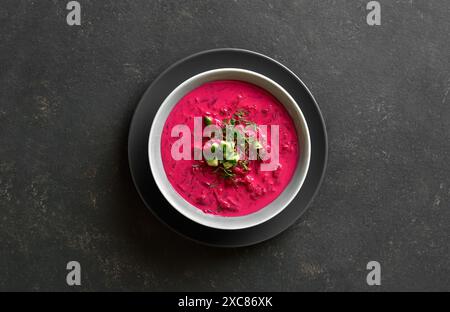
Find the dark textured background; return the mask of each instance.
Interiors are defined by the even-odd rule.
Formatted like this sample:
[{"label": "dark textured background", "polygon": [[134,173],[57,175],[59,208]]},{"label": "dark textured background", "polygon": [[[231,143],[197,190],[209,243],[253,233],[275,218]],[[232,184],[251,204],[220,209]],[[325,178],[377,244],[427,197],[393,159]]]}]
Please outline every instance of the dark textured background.
[{"label": "dark textured background", "polygon": [[[106,1],[82,0],[82,27],[69,27],[66,23],[66,1],[32,1],[2,0],[0,11],[0,290],[72,290],[65,283],[65,264],[71,260],[81,261],[83,290],[450,290],[450,93],[450,2],[446,0],[382,1],[382,26],[370,27],[365,23],[367,1],[281,1],[277,0],[157,1],[138,0]],[[176,60],[198,51],[218,47],[240,47],[267,54],[288,66],[304,80],[319,102],[327,124],[330,154],[326,177],[319,193],[309,210],[295,225],[278,237],[256,246],[238,249],[213,249],[185,240],[158,222],[140,201],[130,179],[126,155],[128,127],[132,113],[145,89],[159,73]],[[375,259],[382,264],[382,287],[369,288],[366,284],[366,263]]]}]

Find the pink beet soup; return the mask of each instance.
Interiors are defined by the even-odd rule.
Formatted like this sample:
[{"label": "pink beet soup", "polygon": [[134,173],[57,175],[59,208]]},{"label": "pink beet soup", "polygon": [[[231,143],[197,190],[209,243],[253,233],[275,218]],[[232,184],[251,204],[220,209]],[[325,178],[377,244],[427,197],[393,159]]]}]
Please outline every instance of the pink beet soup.
[{"label": "pink beet soup", "polygon": [[[278,197],[288,185],[295,171],[299,157],[298,137],[292,119],[282,104],[272,95],[260,87],[241,81],[222,80],[206,83],[186,94],[175,106],[170,113],[166,121],[162,132],[161,145],[162,159],[166,175],[172,186],[182,198],[205,213],[229,217],[244,216],[258,211],[268,205]],[[201,159],[187,159],[175,160],[171,153],[174,143],[179,140],[179,136],[172,137],[172,130],[175,125],[183,124],[188,126],[191,131],[192,152],[194,150],[194,117],[202,117],[202,128],[209,124],[216,125],[223,128],[227,125],[253,125],[258,133],[260,124],[269,126],[263,148],[269,152],[271,148],[271,130],[270,125],[279,125],[279,159],[275,170],[267,171],[261,171],[261,165],[269,161],[260,158],[252,159],[248,157],[236,157],[230,161],[226,160],[220,161]],[[205,144],[212,138],[204,137],[201,144]]]}]

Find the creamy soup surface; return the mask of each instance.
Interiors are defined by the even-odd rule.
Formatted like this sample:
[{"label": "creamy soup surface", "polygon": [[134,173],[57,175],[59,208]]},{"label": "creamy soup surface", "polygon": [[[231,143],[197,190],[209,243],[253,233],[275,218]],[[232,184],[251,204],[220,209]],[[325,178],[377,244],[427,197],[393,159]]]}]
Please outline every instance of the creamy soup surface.
[{"label": "creamy soup surface", "polygon": [[[272,95],[258,86],[241,81],[221,80],[204,84],[185,95],[170,112],[163,129],[161,140],[161,154],[165,172],[172,186],[185,200],[205,213],[229,217],[242,216],[256,212],[274,201],[288,185],[295,171],[300,154],[297,135],[293,121],[283,105]],[[261,171],[261,165],[270,161],[258,158],[251,161],[248,156],[242,157],[231,157],[220,161],[203,159],[194,160],[194,117],[202,117],[202,127],[212,124],[224,128],[228,125],[251,125],[259,135],[260,125],[268,125],[266,140],[262,147],[263,140],[246,141],[247,143],[270,152],[271,146],[271,125],[279,125],[279,161],[274,171]],[[175,160],[172,154],[172,146],[181,138],[178,136],[172,137],[172,128],[179,124],[187,125],[191,131],[191,159]],[[212,138],[206,137],[202,141],[203,147]],[[233,146],[223,145],[231,150]]]}]

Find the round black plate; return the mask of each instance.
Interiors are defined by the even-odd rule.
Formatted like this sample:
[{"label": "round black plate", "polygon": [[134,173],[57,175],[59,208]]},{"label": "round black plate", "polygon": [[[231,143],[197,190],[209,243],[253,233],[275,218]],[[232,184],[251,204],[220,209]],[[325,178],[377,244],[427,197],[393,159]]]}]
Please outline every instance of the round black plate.
[{"label": "round black plate", "polygon": [[[280,63],[262,54],[240,49],[216,49],[195,54],[177,62],[160,75],[151,85],[144,94],[134,114],[130,127],[128,147],[129,164],[134,183],[142,199],[155,216],[175,231],[193,240],[209,245],[225,247],[234,247],[252,245],[276,236],[295,222],[307,208],[318,189],[323,177],[327,160],[327,138],[325,126],[320,110],[311,93],[300,79],[292,72]],[[161,104],[171,91],[184,81],[197,74],[208,70],[226,67],[239,68],[255,71],[268,77],[280,84],[297,102],[307,121],[311,138],[311,160],[309,170],[303,186],[293,201],[280,213],[269,221],[253,227],[239,230],[222,230],[210,228],[196,223],[183,216],[167,202],[157,187],[150,170],[148,158],[148,143],[150,128],[154,117]]]}]

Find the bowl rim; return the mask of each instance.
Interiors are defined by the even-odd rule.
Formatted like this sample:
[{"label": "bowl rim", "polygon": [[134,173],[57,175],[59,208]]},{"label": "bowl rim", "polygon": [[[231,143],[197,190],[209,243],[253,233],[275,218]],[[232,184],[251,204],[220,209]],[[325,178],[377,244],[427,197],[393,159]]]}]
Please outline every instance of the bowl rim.
[{"label": "bowl rim", "polygon": [[[311,153],[311,140],[308,125],[301,108],[291,95],[280,85],[268,77],[252,70],[230,67],[222,67],[201,72],[185,80],[169,93],[162,102],[156,113],[151,125],[148,137],[148,156],[149,164],[153,178],[159,190],[170,205],[185,217],[201,225],[222,230],[236,230],[248,228],[261,224],[273,218],[286,208],[298,194],[305,180],[309,170]],[[179,100],[191,91],[205,83],[219,80],[234,80],[243,81],[258,86],[273,95],[285,108],[295,123],[295,118],[289,110],[294,109],[300,118],[299,122],[303,132],[304,140],[303,148],[300,157],[306,157],[305,165],[295,189],[286,201],[284,201],[281,208],[273,209],[273,213],[267,213],[261,217],[249,222],[248,219],[250,219],[272,205],[294,182],[294,177],[299,169],[300,159],[297,162],[297,167],[291,180],[275,200],[268,205],[253,213],[242,216],[223,216],[204,213],[201,209],[193,205],[183,198],[175,189],[167,177],[162,161],[161,150],[161,136],[154,136],[159,121],[165,109],[171,102],[175,102],[169,109],[166,117],[162,123],[164,125],[168,116]],[[202,82],[179,95],[180,91],[205,77],[231,73],[252,76],[257,78],[267,83],[279,91],[290,101],[291,108],[288,108],[286,102],[281,100],[270,91],[254,82],[240,79],[226,78],[211,79]],[[156,170],[158,164],[165,181],[160,180],[161,175]],[[182,205],[173,198],[172,195],[184,203]],[[176,94],[180,97],[175,101],[171,101]],[[153,156],[156,148],[156,158]],[[222,224],[219,220],[226,220]],[[297,133],[299,142],[300,140],[299,133]],[[243,222],[230,222],[230,220],[237,221]],[[298,132],[298,128],[296,125],[296,131]],[[162,128],[158,133],[162,133]],[[153,141],[157,138],[157,142]]]}]

